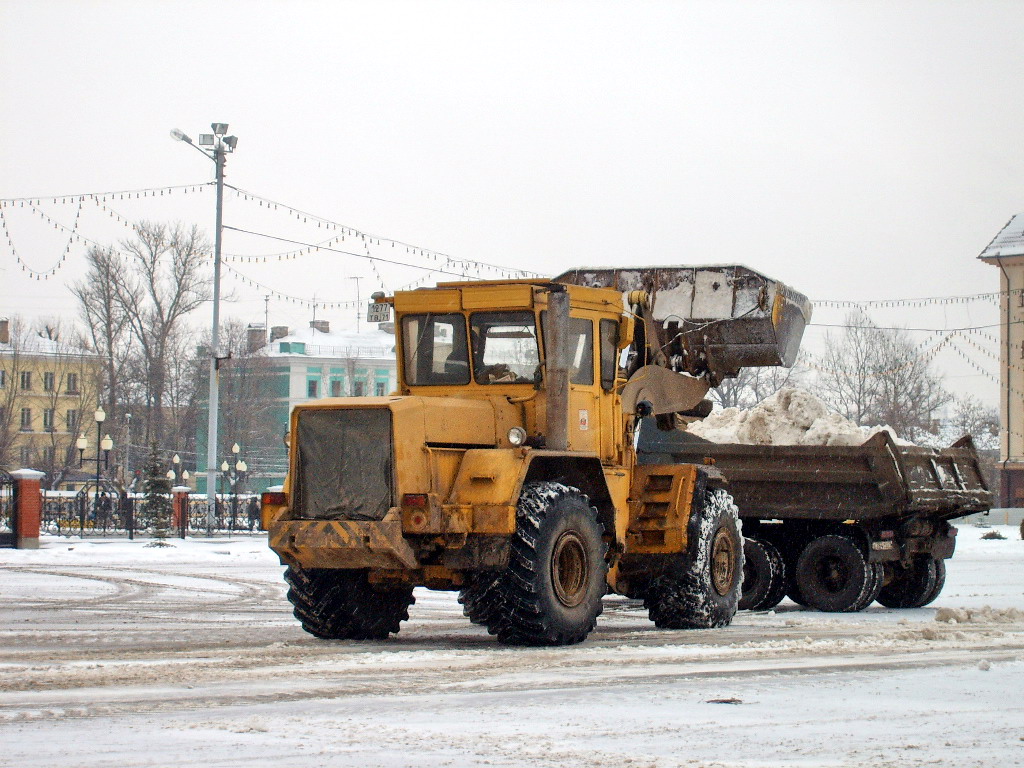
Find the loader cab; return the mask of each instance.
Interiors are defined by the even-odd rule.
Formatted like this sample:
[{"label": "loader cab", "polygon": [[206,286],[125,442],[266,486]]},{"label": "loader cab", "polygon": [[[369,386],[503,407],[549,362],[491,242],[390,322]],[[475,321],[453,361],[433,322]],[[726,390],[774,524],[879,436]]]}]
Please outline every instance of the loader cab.
[{"label": "loader cab", "polygon": [[400,362],[399,373],[402,394],[427,396],[481,398],[493,401],[501,436],[515,425],[526,432],[526,445],[547,448],[550,365],[546,361],[551,347],[547,301],[552,290],[569,292],[569,310],[562,358],[567,374],[568,451],[599,454],[608,461],[621,449],[621,424],[617,415],[616,386],[621,339],[630,337],[619,328],[624,321],[618,291],[517,281],[510,283],[447,283],[431,289],[397,293],[394,298]]}]

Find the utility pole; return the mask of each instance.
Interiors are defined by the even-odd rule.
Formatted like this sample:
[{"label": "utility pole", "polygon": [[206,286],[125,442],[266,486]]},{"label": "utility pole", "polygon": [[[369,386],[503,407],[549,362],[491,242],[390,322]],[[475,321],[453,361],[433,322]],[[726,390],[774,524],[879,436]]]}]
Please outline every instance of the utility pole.
[{"label": "utility pole", "polygon": [[213,147],[208,152],[193,144],[191,138],[177,129],[171,130],[171,136],[177,140],[184,141],[215,162],[216,196],[213,304],[209,378],[207,452],[207,523],[208,533],[212,532],[215,523],[217,470],[217,456],[219,401],[219,365],[222,358],[219,346],[219,318],[224,170],[227,152],[233,152],[237,144],[237,136],[225,136],[229,125],[220,123],[211,123],[213,134],[199,134],[199,145]]},{"label": "utility pole", "polygon": [[356,287],[356,298],[355,302],[356,308],[357,335],[360,331],[361,311],[360,302],[359,282],[361,278],[357,276],[348,278],[355,281]]}]

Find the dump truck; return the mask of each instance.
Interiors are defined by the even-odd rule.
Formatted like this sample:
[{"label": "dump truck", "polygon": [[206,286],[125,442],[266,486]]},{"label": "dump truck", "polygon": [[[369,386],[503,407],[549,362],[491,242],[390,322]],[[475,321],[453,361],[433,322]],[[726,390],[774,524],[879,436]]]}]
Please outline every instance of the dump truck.
[{"label": "dump truck", "polygon": [[639,464],[692,463],[713,465],[729,478],[729,490],[739,508],[743,527],[745,559],[741,609],[769,610],[787,596],[798,604],[827,612],[860,611],[875,601],[891,608],[917,608],[931,603],[945,585],[945,560],[954,555],[956,530],[949,521],[989,509],[993,501],[973,443],[968,435],[944,450],[897,444],[887,432],[880,432],[858,446],[811,446],[720,444],[707,441],[682,429],[662,430],[646,418],[638,442]]},{"label": "dump truck", "polygon": [[714,628],[730,623],[739,603],[743,558],[737,513],[720,470],[699,463],[637,464],[634,441],[641,416],[667,420],[679,413],[702,412],[708,388],[749,365],[792,365],[811,309],[805,296],[744,266],[574,270],[551,280],[440,283],[435,287],[374,296],[374,316],[393,311],[399,386],[391,397],[326,398],[294,407],[290,420],[289,470],[282,491],[263,494],[262,514],[271,547],[287,567],[288,598],[303,629],[320,638],[381,639],[399,631],[418,587],[458,591],[464,614],[508,645],[560,645],[581,642],[593,630],[607,591],[642,599],[658,628]]}]

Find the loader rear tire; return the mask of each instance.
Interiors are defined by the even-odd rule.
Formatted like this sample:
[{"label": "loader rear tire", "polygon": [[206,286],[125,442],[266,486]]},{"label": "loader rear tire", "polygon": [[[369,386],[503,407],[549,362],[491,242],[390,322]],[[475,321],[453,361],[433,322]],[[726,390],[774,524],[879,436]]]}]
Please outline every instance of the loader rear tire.
[{"label": "loader rear tire", "polygon": [[818,537],[808,544],[797,561],[794,579],[800,595],[806,602],[807,606],[825,612],[849,612],[859,610],[858,606],[866,593],[872,590],[874,583],[874,570],[857,544],[852,538],[842,535],[831,534]]},{"label": "loader rear tire", "polygon": [[497,585],[499,574],[492,572],[482,572],[474,575],[460,591],[458,598],[459,603],[463,605],[463,613],[472,623],[486,626],[496,614],[500,597]]},{"label": "loader rear tire", "polygon": [[538,646],[567,645],[582,642],[593,629],[602,610],[602,598],[607,589],[606,545],[596,511],[582,492],[575,488],[554,482],[536,482],[525,485],[518,501],[516,530],[511,542],[509,565],[498,577],[488,604],[480,606],[481,615],[485,614],[488,631],[504,644]]},{"label": "loader rear tire", "polygon": [[728,626],[736,612],[743,583],[743,543],[739,528],[738,513],[730,495],[721,489],[705,493],[698,540],[691,556],[681,558],[668,572],[652,579],[644,601],[651,620],[661,629],[704,629]]},{"label": "loader rear tire", "polygon": [[[935,589],[939,575],[938,561],[928,556],[914,558],[909,568],[894,564],[891,580],[880,592],[877,601],[888,608],[904,609],[921,607],[937,597],[938,593]],[[945,568],[943,563],[942,572],[944,578]]]},{"label": "loader rear tire", "polygon": [[745,537],[743,547],[744,556],[742,594],[738,604],[738,610],[768,610],[774,608],[785,597],[786,581],[784,561],[778,551],[771,542]]},{"label": "loader rear tire", "polygon": [[285,579],[289,586],[287,597],[293,605],[293,613],[308,633],[323,639],[381,640],[399,631],[400,623],[408,618],[408,607],[415,602],[412,586],[384,589],[370,584],[365,571],[326,569],[301,569],[290,567],[285,571]]}]

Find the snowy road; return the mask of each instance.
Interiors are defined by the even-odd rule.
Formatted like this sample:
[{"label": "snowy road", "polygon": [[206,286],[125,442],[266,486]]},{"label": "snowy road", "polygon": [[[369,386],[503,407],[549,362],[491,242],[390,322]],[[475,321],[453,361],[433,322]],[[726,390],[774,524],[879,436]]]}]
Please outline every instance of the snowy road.
[{"label": "snowy road", "polygon": [[581,646],[552,649],[507,649],[463,617],[454,595],[421,591],[400,636],[380,643],[321,642],[303,633],[291,616],[276,560],[259,539],[174,541],[175,547],[155,548],[136,543],[47,539],[37,552],[0,550],[3,607],[0,628],[0,765],[23,766],[441,766],[819,766],[1024,766],[1024,544],[1010,527],[1005,541],[981,541],[982,529],[964,527],[944,592],[931,608],[894,612],[877,605],[858,615],[827,615],[801,610],[786,600],[775,613],[741,613],[727,630],[674,632],[656,630],[637,603],[609,596],[596,632]]}]

